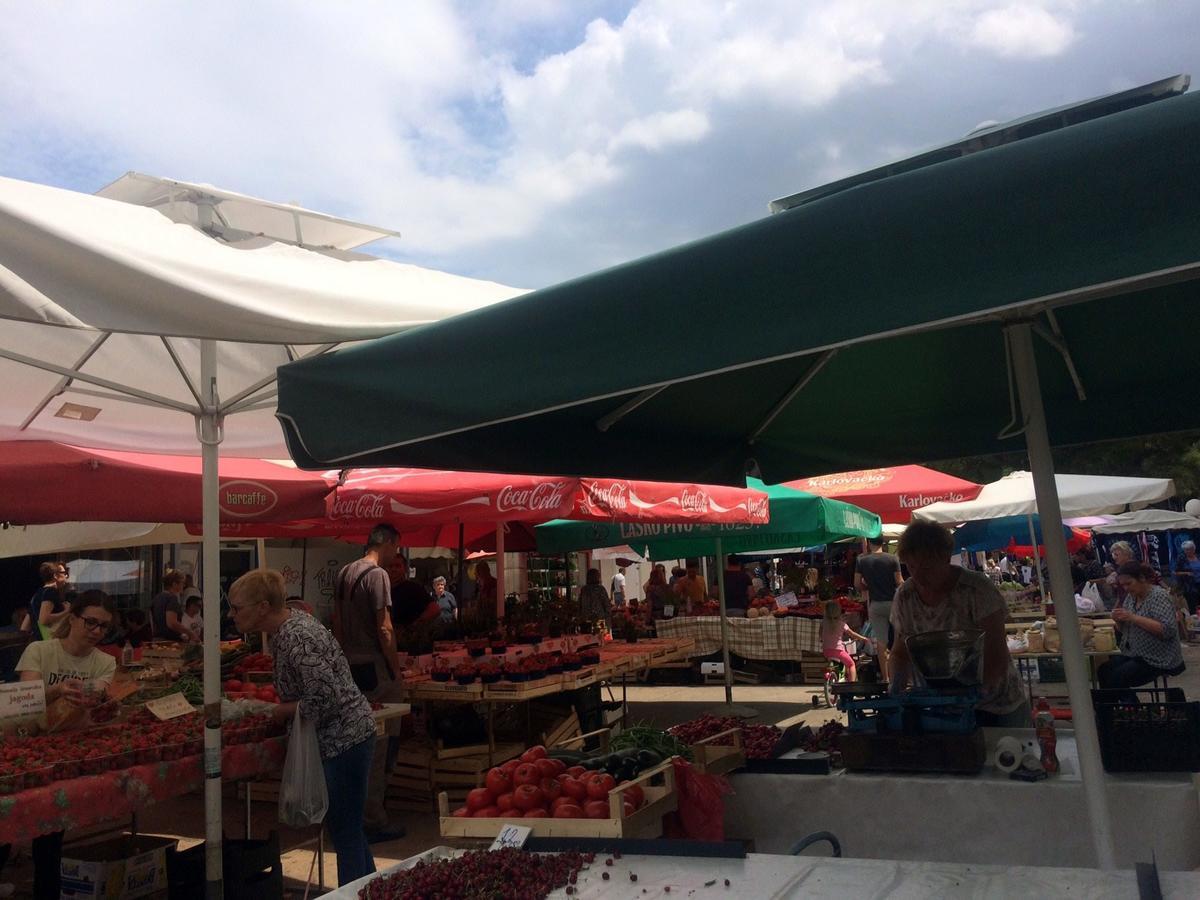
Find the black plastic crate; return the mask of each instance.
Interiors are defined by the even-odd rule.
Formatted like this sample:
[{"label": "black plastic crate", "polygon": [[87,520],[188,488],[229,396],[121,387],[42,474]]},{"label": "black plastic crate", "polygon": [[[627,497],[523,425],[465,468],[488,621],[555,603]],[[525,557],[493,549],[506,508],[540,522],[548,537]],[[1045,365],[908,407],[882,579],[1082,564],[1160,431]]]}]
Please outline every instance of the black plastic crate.
[{"label": "black plastic crate", "polygon": [[1188,702],[1177,688],[1165,693],[1155,690],[1092,690],[1102,759],[1105,769],[1110,772],[1200,772],[1200,702]]}]

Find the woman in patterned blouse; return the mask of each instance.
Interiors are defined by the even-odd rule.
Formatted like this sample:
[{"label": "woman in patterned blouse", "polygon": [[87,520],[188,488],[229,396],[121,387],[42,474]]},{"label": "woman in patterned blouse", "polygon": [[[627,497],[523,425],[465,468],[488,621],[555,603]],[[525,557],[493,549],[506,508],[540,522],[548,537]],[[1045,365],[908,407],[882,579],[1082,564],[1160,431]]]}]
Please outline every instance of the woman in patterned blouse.
[{"label": "woman in patterned blouse", "polygon": [[1129,561],[1120,566],[1117,575],[1124,598],[1112,612],[1112,617],[1120,631],[1120,654],[1099,667],[1097,675],[1102,688],[1114,689],[1131,688],[1150,683],[1159,675],[1177,675],[1184,669],[1174,604],[1166,590],[1153,584],[1154,571],[1148,566],[1138,561]]},{"label": "woman in patterned blouse", "polygon": [[363,827],[367,785],[376,733],[372,707],[351,679],[348,662],[333,636],[316,618],[285,606],[285,583],[281,574],[273,570],[255,570],[244,575],[230,586],[230,613],[240,633],[263,631],[271,636],[275,688],[283,701],[276,706],[274,717],[290,723],[299,707],[301,717],[315,721],[329,801],[325,822],[336,851],[339,887],[376,871]]}]

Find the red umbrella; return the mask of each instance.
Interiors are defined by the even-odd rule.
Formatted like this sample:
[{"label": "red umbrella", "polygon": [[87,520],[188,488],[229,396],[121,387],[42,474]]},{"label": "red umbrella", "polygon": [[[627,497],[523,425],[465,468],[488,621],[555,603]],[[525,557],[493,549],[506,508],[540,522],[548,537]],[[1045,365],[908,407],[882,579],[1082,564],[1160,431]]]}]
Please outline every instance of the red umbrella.
[{"label": "red umbrella", "polygon": [[[70,521],[198,522],[201,518],[201,458],[88,449],[61,443],[44,441],[0,441],[0,520],[21,524],[43,524]],[[220,515],[222,523],[283,522],[324,516],[333,483],[314,473],[301,471],[287,464],[255,459],[222,458],[220,462]]]},{"label": "red umbrella", "polygon": [[[1071,536],[1067,542],[1068,552],[1074,553],[1089,546],[1091,542],[1091,534],[1087,531],[1077,528],[1071,528]],[[1005,550],[1020,557],[1032,557],[1034,553],[1031,545],[1017,545],[1014,539]],[[1045,556],[1045,545],[1038,545],[1038,557]]]},{"label": "red umbrella", "polygon": [[785,483],[788,487],[825,497],[851,503],[878,514],[885,523],[908,524],[914,510],[940,501],[959,502],[975,498],[982,489],[980,485],[918,465],[903,465],[898,467],[867,469],[819,476]]}]

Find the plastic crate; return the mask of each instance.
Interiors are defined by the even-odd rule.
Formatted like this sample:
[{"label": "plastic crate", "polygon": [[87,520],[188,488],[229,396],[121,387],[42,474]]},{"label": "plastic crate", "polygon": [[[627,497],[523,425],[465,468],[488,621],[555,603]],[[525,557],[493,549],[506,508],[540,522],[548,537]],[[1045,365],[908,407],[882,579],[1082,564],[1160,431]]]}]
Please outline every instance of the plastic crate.
[{"label": "plastic crate", "polygon": [[1178,688],[1165,692],[1154,690],[1096,690],[1092,692],[1103,765],[1108,772],[1200,772],[1200,702],[1187,702]]}]

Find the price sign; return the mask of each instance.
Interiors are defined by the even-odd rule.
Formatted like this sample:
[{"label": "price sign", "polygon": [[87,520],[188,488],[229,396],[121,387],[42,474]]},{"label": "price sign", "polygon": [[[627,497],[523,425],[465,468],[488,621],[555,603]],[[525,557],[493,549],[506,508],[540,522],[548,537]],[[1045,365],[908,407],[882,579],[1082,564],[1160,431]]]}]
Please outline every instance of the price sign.
[{"label": "price sign", "polygon": [[494,850],[506,848],[522,848],[532,831],[531,827],[506,824],[502,828],[489,849]]},{"label": "price sign", "polygon": [[793,608],[799,605],[799,601],[794,592],[788,592],[776,598],[776,605],[783,609]]},{"label": "price sign", "polygon": [[164,721],[197,712],[196,708],[191,705],[181,693],[173,693],[157,699],[148,701],[145,706],[158,719]]},{"label": "price sign", "polygon": [[42,716],[46,710],[45,687],[43,680],[0,684],[0,719],[8,719]]}]

